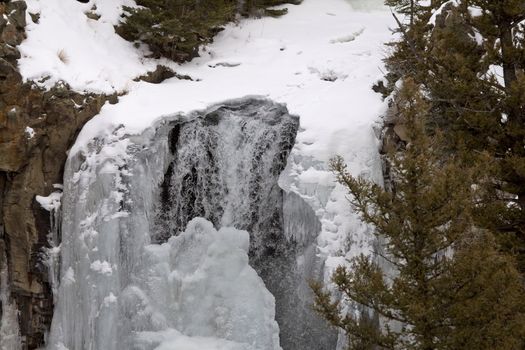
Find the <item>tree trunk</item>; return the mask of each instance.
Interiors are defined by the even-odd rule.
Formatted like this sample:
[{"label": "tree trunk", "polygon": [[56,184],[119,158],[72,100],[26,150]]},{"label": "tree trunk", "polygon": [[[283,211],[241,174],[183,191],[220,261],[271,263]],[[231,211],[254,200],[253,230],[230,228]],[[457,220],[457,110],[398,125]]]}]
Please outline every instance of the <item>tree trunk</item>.
[{"label": "tree trunk", "polygon": [[502,23],[500,26],[500,38],[502,51],[503,71],[505,86],[508,90],[517,79],[516,68],[516,63],[514,57],[514,52],[513,33],[512,26],[510,22],[506,23]]}]

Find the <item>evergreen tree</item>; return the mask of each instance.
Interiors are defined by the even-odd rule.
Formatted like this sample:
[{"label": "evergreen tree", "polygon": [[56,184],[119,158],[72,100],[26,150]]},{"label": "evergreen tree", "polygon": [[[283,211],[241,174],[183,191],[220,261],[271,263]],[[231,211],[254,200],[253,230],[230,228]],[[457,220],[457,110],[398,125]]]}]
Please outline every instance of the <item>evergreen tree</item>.
[{"label": "evergreen tree", "polygon": [[[352,204],[359,213],[363,221],[373,226],[376,237],[385,244],[376,259],[363,255],[350,261],[350,267],[338,267],[332,279],[337,290],[345,298],[337,300],[319,284],[314,283],[315,307],[331,324],[344,330],[348,337],[349,349],[419,349],[423,350],[454,349],[523,349],[525,336],[525,303],[522,297],[525,290],[512,258],[499,252],[490,232],[476,228],[473,222],[474,201],[478,196],[477,187],[471,185],[483,180],[479,168],[467,167],[452,156],[445,162],[439,149],[442,142],[439,136],[428,137],[425,119],[431,109],[422,96],[417,85],[408,78],[397,95],[397,106],[406,126],[410,142],[403,153],[390,155],[394,186],[391,192],[360,178],[355,178],[348,173],[342,159],[337,158],[331,163],[339,182],[348,189]],[[357,317],[353,312],[343,312],[342,304],[347,299],[379,316],[382,326],[378,327],[366,317]],[[384,264],[395,270],[390,274],[385,273]]]},{"label": "evergreen tree", "polygon": [[198,56],[199,47],[212,41],[213,37],[221,30],[225,24],[235,19],[237,14],[246,16],[251,15],[266,15],[277,16],[285,14],[287,10],[279,10],[267,9],[269,7],[286,3],[298,4],[302,0],[208,0],[204,1],[198,0],[137,0],[136,3],[141,7],[124,7],[125,12],[123,21],[117,28],[117,32],[127,40],[148,45],[154,58],[165,57],[178,62],[183,62]]},{"label": "evergreen tree", "polygon": [[432,11],[432,9],[436,9],[441,4],[445,2],[446,0],[418,1],[420,0],[385,0],[385,4],[390,7],[398,13],[407,17],[410,27],[414,26],[417,19],[423,17]]},{"label": "evergreen tree", "polygon": [[447,153],[463,154],[465,163],[475,158],[479,152],[487,152],[491,157],[489,163],[493,170],[490,181],[486,181],[485,194],[482,202],[475,214],[477,224],[494,231],[504,250],[517,255],[521,271],[525,274],[525,77],[525,27],[522,22],[525,18],[525,3],[521,0],[460,0],[446,5],[436,14],[434,23],[430,24],[428,15],[418,17],[404,32],[402,39],[392,45],[394,49],[392,55],[387,59],[392,87],[395,80],[410,74],[422,86],[432,102],[429,120],[433,126],[447,134],[448,146]]},{"label": "evergreen tree", "polygon": [[185,61],[197,56],[199,46],[209,42],[222,26],[233,19],[236,11],[236,0],[213,0],[204,2],[193,0],[138,0],[137,5],[142,6],[137,8],[125,7],[125,20],[117,30],[126,39],[132,41],[139,41],[147,44],[155,57],[162,56],[180,62]]}]

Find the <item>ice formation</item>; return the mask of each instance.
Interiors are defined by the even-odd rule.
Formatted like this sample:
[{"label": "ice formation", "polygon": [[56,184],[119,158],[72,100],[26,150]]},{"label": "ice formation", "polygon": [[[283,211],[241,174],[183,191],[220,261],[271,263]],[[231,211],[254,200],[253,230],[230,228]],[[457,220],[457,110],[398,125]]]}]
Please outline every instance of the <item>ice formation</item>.
[{"label": "ice formation", "polygon": [[186,231],[169,239],[166,244],[146,246],[148,264],[143,274],[146,278],[142,290],[134,286],[125,289],[122,294],[124,312],[130,315],[132,323],[148,325],[149,329],[159,329],[162,333],[140,332],[137,340],[138,345],[181,341],[178,335],[164,339],[166,332],[181,332],[184,336],[196,337],[218,338],[231,341],[233,348],[246,350],[265,349],[279,349],[279,329],[275,320],[275,302],[273,296],[266,289],[262,280],[248,263],[249,233],[231,228],[223,228],[215,230],[212,223],[202,218],[196,218],[189,222]]},{"label": "ice formation", "polygon": [[9,297],[8,274],[7,266],[4,266],[0,271],[0,349],[5,350],[21,350],[21,340],[19,334],[18,313],[16,305],[12,302],[11,302]]},{"label": "ice formation", "polygon": [[315,253],[315,240],[321,226],[311,208],[299,196],[285,193],[277,184],[293,144],[298,126],[298,118],[288,114],[285,107],[263,98],[249,97],[213,106],[204,111],[170,117],[140,136],[131,137],[115,131],[111,140],[93,142],[89,152],[76,154],[67,162],[62,212],[59,285],[49,345],[50,349],[168,349],[171,344],[189,344],[188,348],[215,338],[227,349],[260,350],[279,350],[281,341],[286,349],[302,349],[311,345],[318,349],[334,349],[337,335],[327,330],[310,309],[310,297],[306,280],[320,274],[322,269]]},{"label": "ice formation", "polygon": [[194,120],[174,125],[169,135],[171,159],[162,187],[161,199],[154,239],[162,240],[175,234],[193,218],[199,215],[208,219],[217,227],[232,226],[250,232],[250,263],[263,279],[270,292],[275,296],[277,308],[276,314],[280,327],[281,345],[288,350],[296,349],[300,350],[313,346],[318,350],[334,348],[335,334],[323,326],[324,322],[311,310],[312,297],[306,280],[322,277],[321,261],[315,255],[315,241],[321,229],[321,225],[312,209],[297,195],[285,193],[278,184],[279,178],[285,167],[299,127],[298,117],[289,115],[285,107],[264,99],[247,98],[212,107]]}]

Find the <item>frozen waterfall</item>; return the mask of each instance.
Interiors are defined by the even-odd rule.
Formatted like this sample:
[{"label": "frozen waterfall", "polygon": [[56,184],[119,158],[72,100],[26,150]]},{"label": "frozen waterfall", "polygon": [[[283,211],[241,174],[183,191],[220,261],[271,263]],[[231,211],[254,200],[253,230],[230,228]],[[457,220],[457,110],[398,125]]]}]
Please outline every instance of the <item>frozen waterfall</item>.
[{"label": "frozen waterfall", "polygon": [[19,336],[19,331],[18,314],[16,304],[10,301],[9,299],[8,270],[6,264],[5,267],[0,270],[0,349],[4,350],[17,350],[21,349],[21,340]]},{"label": "frozen waterfall", "polygon": [[324,323],[310,310],[311,298],[306,280],[322,276],[322,263],[315,254],[315,241],[321,226],[312,209],[297,195],[283,191],[278,185],[279,176],[285,167],[299,126],[298,118],[289,114],[284,106],[262,98],[250,97],[216,105],[202,111],[165,118],[141,135],[131,137],[118,128],[108,139],[92,141],[88,151],[72,155],[67,162],[61,213],[61,242],[57,242],[59,270],[56,289],[55,312],[48,342],[49,349],[117,350],[122,349],[210,349],[261,350],[332,350],[336,346],[337,334],[325,328]]}]

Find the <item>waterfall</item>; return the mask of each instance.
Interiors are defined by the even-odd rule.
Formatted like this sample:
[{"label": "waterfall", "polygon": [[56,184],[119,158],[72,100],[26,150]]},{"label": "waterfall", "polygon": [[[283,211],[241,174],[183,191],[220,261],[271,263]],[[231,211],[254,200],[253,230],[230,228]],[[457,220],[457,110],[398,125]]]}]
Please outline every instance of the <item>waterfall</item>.
[{"label": "waterfall", "polygon": [[190,344],[199,348],[257,350],[334,349],[338,337],[310,310],[311,296],[306,280],[321,276],[322,262],[316,257],[315,240],[321,226],[313,211],[299,196],[283,191],[278,185],[279,177],[285,166],[299,126],[298,117],[289,115],[284,106],[262,98],[250,97],[216,105],[202,111],[165,118],[139,136],[126,135],[118,127],[109,138],[94,140],[87,150],[71,156],[66,165],[61,217],[60,270],[57,279],[54,315],[48,345],[49,349],[138,350],[155,349],[167,344],[175,345]]},{"label": "waterfall", "polygon": [[188,221],[195,217],[205,217],[217,227],[231,226],[250,232],[250,263],[262,278],[270,292],[275,296],[277,318],[280,328],[281,344],[285,350],[304,349],[312,347],[318,350],[333,349],[334,336],[310,309],[312,300],[306,280],[320,276],[320,262],[316,260],[314,242],[322,227],[311,208],[297,195],[285,193],[278,185],[279,176],[284,169],[299,126],[298,117],[288,115],[285,107],[262,100],[251,100],[225,105],[207,112],[193,121],[175,125],[170,133],[170,149],[173,158],[169,165],[162,187],[161,204],[158,213],[154,240],[161,241],[184,229]]}]

